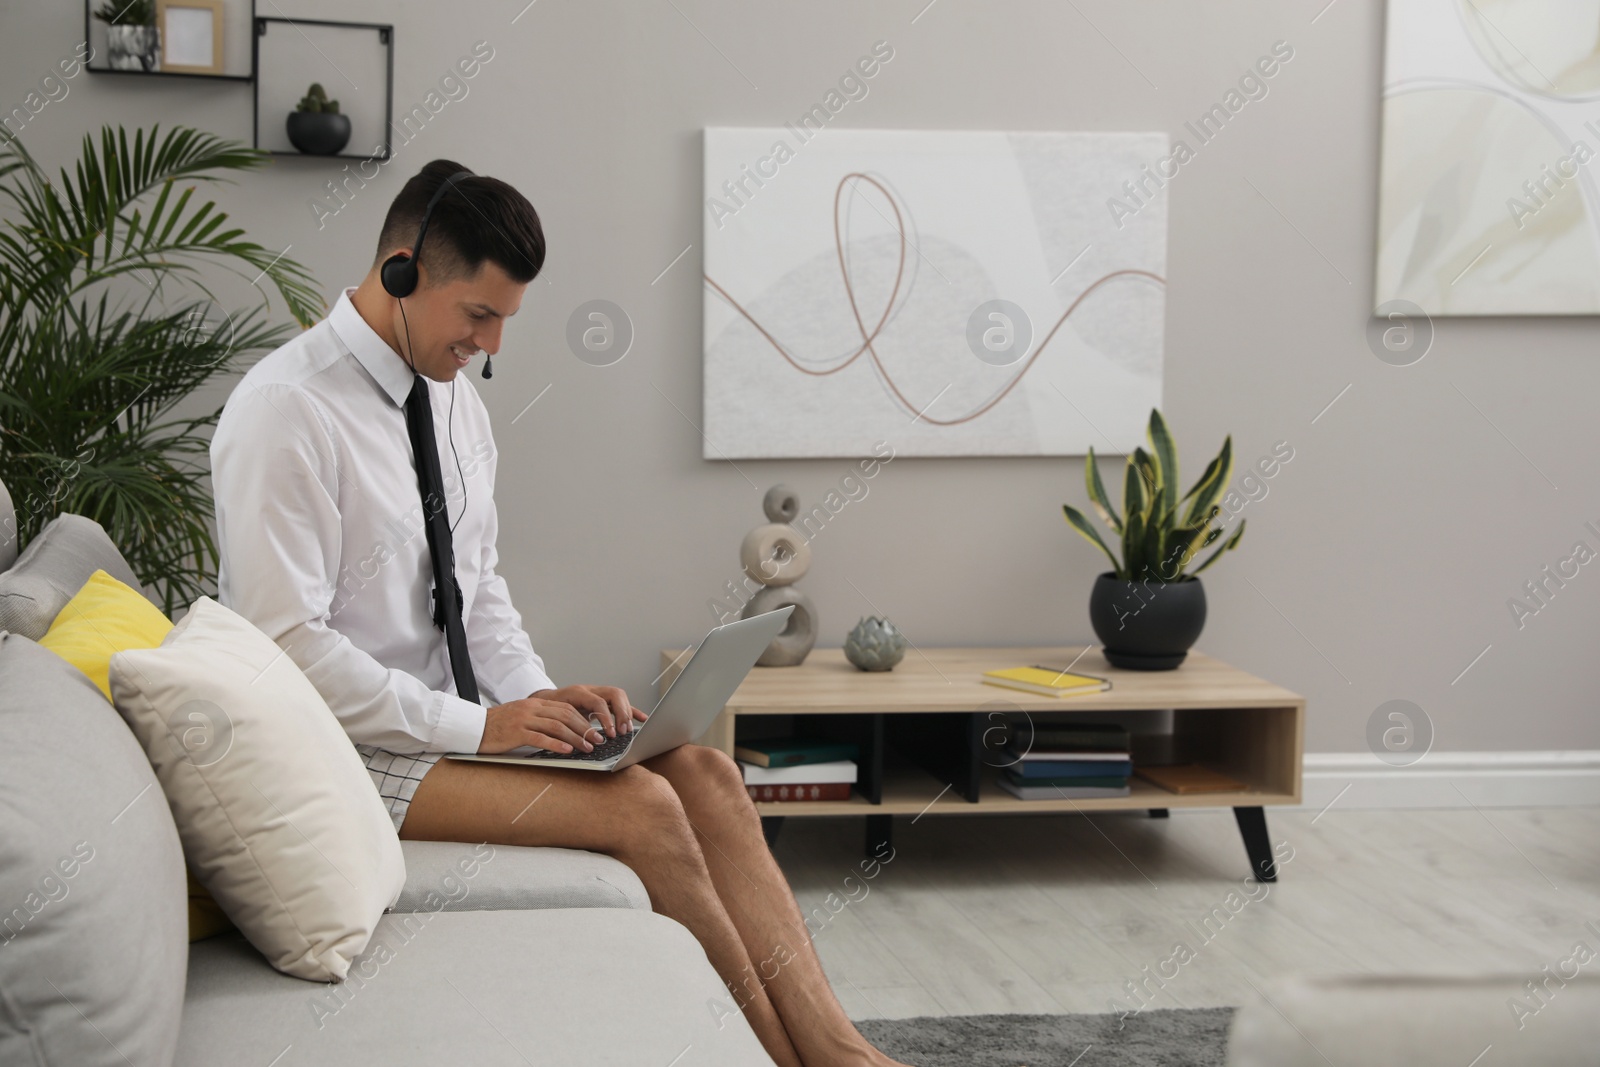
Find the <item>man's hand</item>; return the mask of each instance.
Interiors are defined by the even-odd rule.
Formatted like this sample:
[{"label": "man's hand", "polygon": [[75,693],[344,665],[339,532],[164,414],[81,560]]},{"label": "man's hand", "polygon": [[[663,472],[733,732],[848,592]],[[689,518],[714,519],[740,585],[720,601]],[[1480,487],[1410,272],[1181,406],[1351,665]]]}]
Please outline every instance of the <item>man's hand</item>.
[{"label": "man's hand", "polygon": [[556,689],[536,691],[531,697],[564,702],[573,707],[585,717],[585,728],[588,718],[598,719],[607,738],[632,732],[634,720],[642,721],[646,719],[646,713],[631,704],[624,690],[618,687],[604,686],[572,685]]},{"label": "man's hand", "polygon": [[[623,733],[631,732],[633,720],[644,720],[647,714],[630,704],[624,691],[615,687],[581,685],[540,691],[526,698],[487,708],[484,734],[478,750],[480,754],[499,754],[521,746],[533,746],[555,752],[590,751],[603,735],[615,737],[619,727]],[[588,723],[591,716],[602,724],[598,732]]]}]

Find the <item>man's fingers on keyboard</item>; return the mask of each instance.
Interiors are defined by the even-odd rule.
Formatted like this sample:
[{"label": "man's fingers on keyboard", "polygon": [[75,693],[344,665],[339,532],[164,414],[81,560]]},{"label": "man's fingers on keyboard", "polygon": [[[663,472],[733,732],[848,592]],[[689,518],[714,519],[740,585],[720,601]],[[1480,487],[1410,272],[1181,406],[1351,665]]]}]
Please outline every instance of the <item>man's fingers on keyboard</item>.
[{"label": "man's fingers on keyboard", "polygon": [[560,739],[538,731],[529,731],[527,737],[526,744],[548,751],[563,753],[569,752],[573,749],[570,744]]},{"label": "man's fingers on keyboard", "polygon": [[604,709],[602,720],[607,723],[609,736],[614,736],[626,728],[626,718],[622,711],[626,703],[619,702],[610,694],[614,691],[609,689],[601,690],[602,696],[602,705]]},{"label": "man's fingers on keyboard", "polygon": [[581,702],[574,698],[573,705],[573,723],[579,723],[579,731],[589,728],[589,718],[598,718],[599,706],[606,703],[591,693],[586,693]]},{"label": "man's fingers on keyboard", "polygon": [[630,717],[628,710],[629,704],[623,691],[615,687],[604,687],[600,691],[605,702],[606,713],[611,723],[611,733],[613,737],[619,732],[626,732],[629,727]]},{"label": "man's fingers on keyboard", "polygon": [[564,721],[568,728],[580,739],[586,739],[590,737],[593,729],[588,713],[574,708],[571,714],[564,717]]},{"label": "man's fingers on keyboard", "polygon": [[566,743],[573,748],[586,751],[592,746],[583,736],[588,727],[587,720],[583,719],[576,711],[569,709],[569,714],[547,717],[540,725],[545,733]]}]

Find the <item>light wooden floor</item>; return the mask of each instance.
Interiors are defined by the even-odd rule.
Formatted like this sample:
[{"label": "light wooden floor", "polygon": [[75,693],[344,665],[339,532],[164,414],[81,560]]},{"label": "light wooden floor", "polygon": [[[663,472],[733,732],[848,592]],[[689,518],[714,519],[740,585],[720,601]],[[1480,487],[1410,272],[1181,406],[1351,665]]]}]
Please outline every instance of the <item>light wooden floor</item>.
[{"label": "light wooden floor", "polygon": [[[1183,941],[1195,954],[1162,989],[1152,1007],[1242,1006],[1292,972],[1452,973],[1499,970],[1529,977],[1571,953],[1575,941],[1600,942],[1582,923],[1600,920],[1600,808],[1380,812],[1266,809],[1271,839],[1295,850],[1273,886],[1247,882],[1247,860],[1230,810],[1177,812],[1163,821],[1139,815],[931,816],[895,819],[895,856],[870,882],[861,877],[863,821],[843,818],[788,819],[775,851],[812,923],[817,947],[841,1000],[853,1018],[1012,1012],[1104,1012],[1128,979],[1143,979]],[[1228,920],[1213,920],[1209,939],[1199,922],[1218,907]]]}]

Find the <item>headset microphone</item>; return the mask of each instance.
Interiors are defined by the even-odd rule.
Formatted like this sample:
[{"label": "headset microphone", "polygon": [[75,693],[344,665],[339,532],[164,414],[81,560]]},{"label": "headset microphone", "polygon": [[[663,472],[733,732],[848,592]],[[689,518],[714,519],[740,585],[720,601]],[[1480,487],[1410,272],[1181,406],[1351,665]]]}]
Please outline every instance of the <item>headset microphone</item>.
[{"label": "headset microphone", "polygon": [[492,356],[486,355],[484,365],[481,372],[481,377],[486,380],[493,378],[492,363]]}]

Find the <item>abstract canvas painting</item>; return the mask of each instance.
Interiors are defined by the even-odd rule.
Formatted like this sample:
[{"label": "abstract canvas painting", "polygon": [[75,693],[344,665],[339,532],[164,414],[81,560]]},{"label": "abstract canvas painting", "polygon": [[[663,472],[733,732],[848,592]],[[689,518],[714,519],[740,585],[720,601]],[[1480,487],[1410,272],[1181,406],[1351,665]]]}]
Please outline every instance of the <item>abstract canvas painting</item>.
[{"label": "abstract canvas painting", "polygon": [[1592,314],[1600,310],[1600,201],[1591,167],[1600,148],[1600,0],[1388,0],[1375,304],[1405,301],[1432,315]]},{"label": "abstract canvas painting", "polygon": [[1053,455],[1132,451],[1162,394],[1167,187],[1176,171],[1165,134],[810,129],[714,128],[705,131],[703,456],[710,459],[865,456],[886,440],[900,456]]}]

